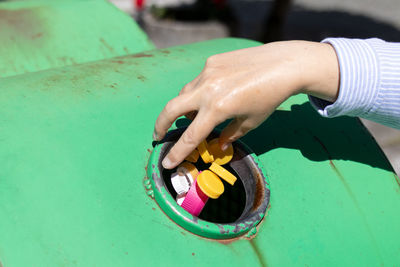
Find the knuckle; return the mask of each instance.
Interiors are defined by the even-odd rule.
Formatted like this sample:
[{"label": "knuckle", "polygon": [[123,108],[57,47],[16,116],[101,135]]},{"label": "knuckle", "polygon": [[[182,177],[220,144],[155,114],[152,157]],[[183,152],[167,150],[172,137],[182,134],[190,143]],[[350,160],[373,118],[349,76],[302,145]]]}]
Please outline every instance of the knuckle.
[{"label": "knuckle", "polygon": [[188,83],[184,86],[183,87],[181,90],[180,95],[188,92],[193,88],[193,81],[189,83]]},{"label": "knuckle", "polygon": [[219,56],[217,55],[213,55],[207,58],[205,66],[208,67],[213,67],[215,65],[218,60]]},{"label": "knuckle", "polygon": [[188,146],[195,146],[195,141],[196,139],[194,134],[192,130],[189,129],[188,128],[182,136],[182,140],[181,140],[183,145]]},{"label": "knuckle", "polygon": [[222,114],[226,114],[227,112],[227,105],[224,101],[216,100],[218,101],[214,101],[212,105],[212,109],[214,113],[221,115]]},{"label": "knuckle", "polygon": [[201,99],[205,100],[210,107],[214,106],[214,105],[221,97],[221,89],[219,85],[215,82],[215,78],[211,77],[209,77],[205,83],[204,82],[202,90],[198,92],[201,93]]},{"label": "knuckle", "polygon": [[174,104],[173,100],[170,100],[166,105],[164,108],[164,113],[167,119],[171,120],[173,117],[174,108]]},{"label": "knuckle", "polygon": [[216,75],[209,75],[208,80],[208,84],[209,86],[212,91],[216,92],[220,91],[221,85],[223,85],[223,79],[220,77]]},{"label": "knuckle", "polygon": [[186,84],[181,90],[179,94],[181,95],[182,94],[188,91],[189,89],[189,84]]},{"label": "knuckle", "polygon": [[207,58],[206,62],[206,66],[209,66],[213,64],[215,60],[215,56],[211,56]]},{"label": "knuckle", "polygon": [[179,153],[179,151],[177,151],[176,145],[172,147],[168,154],[169,159],[173,162],[175,162],[179,161],[179,157],[177,156]]}]

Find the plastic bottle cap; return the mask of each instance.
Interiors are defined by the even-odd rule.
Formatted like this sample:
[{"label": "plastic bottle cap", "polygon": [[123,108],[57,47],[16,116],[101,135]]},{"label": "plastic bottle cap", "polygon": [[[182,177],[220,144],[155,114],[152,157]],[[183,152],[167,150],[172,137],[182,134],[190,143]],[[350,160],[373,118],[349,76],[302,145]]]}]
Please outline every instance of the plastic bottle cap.
[{"label": "plastic bottle cap", "polygon": [[207,195],[202,192],[197,184],[197,180],[195,180],[183,201],[181,205],[181,207],[194,216],[198,216],[201,212],[205,205],[208,199]]},{"label": "plastic bottle cap", "polygon": [[190,162],[195,163],[197,162],[199,157],[199,153],[198,150],[194,149],[196,150],[194,150],[187,156],[185,160],[189,161]]},{"label": "plastic bottle cap", "polygon": [[197,177],[199,173],[199,172],[196,167],[192,164],[188,162],[184,162],[180,164],[177,169],[177,172],[182,175],[186,175],[190,182],[191,185],[193,182]]},{"label": "plastic bottle cap", "polygon": [[227,170],[218,164],[214,162],[213,162],[210,167],[209,169],[220,177],[227,182],[232,185],[236,182],[237,178],[231,173]]},{"label": "plastic bottle cap", "polygon": [[232,158],[234,153],[232,144],[229,144],[227,149],[224,152],[220,147],[218,138],[212,140],[208,143],[208,147],[209,153],[213,156],[214,160],[213,162],[218,163],[216,164],[222,165],[227,164]]},{"label": "plastic bottle cap", "polygon": [[187,193],[188,192],[193,181],[194,180],[192,180],[184,174],[178,173],[180,172],[176,172],[171,175],[171,182],[174,189],[178,195],[181,194]]},{"label": "plastic bottle cap", "polygon": [[206,171],[201,172],[198,177],[197,179],[197,183],[202,191],[209,197],[215,199],[217,199],[224,191],[224,186],[222,182],[218,176],[214,173],[209,170],[204,170]]},{"label": "plastic bottle cap", "polygon": [[198,152],[199,152],[200,156],[203,160],[206,163],[210,163],[214,161],[214,160],[213,156],[209,154],[207,142],[206,140],[203,140],[199,145],[197,148]]},{"label": "plastic bottle cap", "polygon": [[176,197],[176,201],[179,206],[181,206],[187,194],[185,193],[183,194],[178,194]]}]

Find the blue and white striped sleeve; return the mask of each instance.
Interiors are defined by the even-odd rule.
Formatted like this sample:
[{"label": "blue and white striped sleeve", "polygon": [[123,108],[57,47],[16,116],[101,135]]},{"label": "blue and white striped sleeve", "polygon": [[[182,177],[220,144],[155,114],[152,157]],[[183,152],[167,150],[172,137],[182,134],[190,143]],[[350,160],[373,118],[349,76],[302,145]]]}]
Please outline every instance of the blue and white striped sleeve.
[{"label": "blue and white striped sleeve", "polygon": [[400,43],[386,42],[377,38],[363,40],[359,39],[333,38],[329,38],[322,41],[322,42],[331,44],[336,51],[340,68],[340,85],[338,98],[334,103],[328,102],[315,97],[309,96],[311,103],[320,114],[325,117],[334,117],[343,115],[360,117],[380,123],[390,127],[400,129]]}]

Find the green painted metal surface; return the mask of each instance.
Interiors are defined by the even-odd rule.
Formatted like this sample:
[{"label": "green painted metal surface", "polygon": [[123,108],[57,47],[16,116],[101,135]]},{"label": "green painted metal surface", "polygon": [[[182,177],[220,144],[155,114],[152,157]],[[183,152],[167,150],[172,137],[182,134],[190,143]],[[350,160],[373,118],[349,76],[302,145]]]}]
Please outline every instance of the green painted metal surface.
[{"label": "green painted metal surface", "polygon": [[[400,264],[399,180],[376,143],[356,118],[323,119],[310,107],[305,96],[296,96],[285,102],[265,123],[242,139],[256,154],[270,180],[271,205],[254,238],[250,240],[244,238],[222,243],[194,235],[172,222],[146,193],[143,182],[151,149],[151,136],[155,119],[167,101],[200,72],[208,55],[259,44],[254,42],[235,39],[224,39],[161,50],[131,54],[153,48],[146,37],[131,20],[103,1],[37,1],[0,3],[0,76],[5,78],[0,79],[0,266],[173,266],[187,264],[195,266],[213,265],[228,266],[396,266]],[[186,122],[179,119],[176,126],[184,126]]]},{"label": "green painted metal surface", "polygon": [[400,220],[399,211],[400,199],[398,179],[375,142],[356,118],[321,119],[303,96],[294,97],[285,102],[262,126],[242,139],[258,156],[271,182],[271,206],[254,239],[242,239],[224,243],[198,237],[179,227],[164,214],[154,200],[147,196],[142,184],[151,148],[151,137],[154,121],[166,102],[200,72],[208,55],[258,44],[254,42],[235,39],[224,39],[161,50],[155,50],[127,56],[0,79],[0,260],[4,266],[174,266],[186,263],[196,266],[212,265],[219,266],[350,266],[392,266],[400,263]]},{"label": "green painted metal surface", "polygon": [[87,62],[135,53],[154,48],[152,44],[130,17],[120,12],[108,2],[101,0],[39,0],[35,1],[17,1],[0,3],[0,77],[6,77],[12,75]]}]

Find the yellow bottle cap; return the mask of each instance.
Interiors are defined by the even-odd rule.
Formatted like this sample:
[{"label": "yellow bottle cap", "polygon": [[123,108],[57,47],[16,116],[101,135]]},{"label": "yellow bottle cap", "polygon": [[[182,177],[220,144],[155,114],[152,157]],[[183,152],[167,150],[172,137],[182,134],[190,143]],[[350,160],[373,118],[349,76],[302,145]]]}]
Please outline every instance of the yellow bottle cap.
[{"label": "yellow bottle cap", "polygon": [[221,166],[214,162],[213,162],[210,167],[209,169],[219,176],[220,177],[227,182],[232,185],[236,182],[237,178],[231,173],[227,170]]},{"label": "yellow bottle cap", "polygon": [[208,170],[205,170],[200,173],[197,179],[197,184],[204,194],[211,198],[216,199],[224,192],[224,186],[222,182],[218,176],[212,172]]},{"label": "yellow bottle cap", "polygon": [[210,163],[214,161],[214,160],[213,156],[209,154],[207,142],[206,140],[203,140],[199,145],[197,148],[201,158],[202,158],[205,163]]},{"label": "yellow bottle cap", "polygon": [[184,162],[180,164],[177,169],[177,172],[187,176],[190,180],[191,184],[196,179],[199,173],[199,172],[196,167],[192,164],[188,162]]},{"label": "yellow bottle cap", "polygon": [[211,140],[208,144],[208,148],[209,152],[213,157],[214,158],[214,162],[220,165],[222,165],[226,164],[232,159],[233,155],[233,147],[230,143],[228,147],[224,152],[220,147],[218,138],[215,139]]},{"label": "yellow bottle cap", "polygon": [[185,160],[190,161],[188,162],[196,163],[198,160],[199,156],[199,153],[196,149],[194,150],[187,156]]}]

